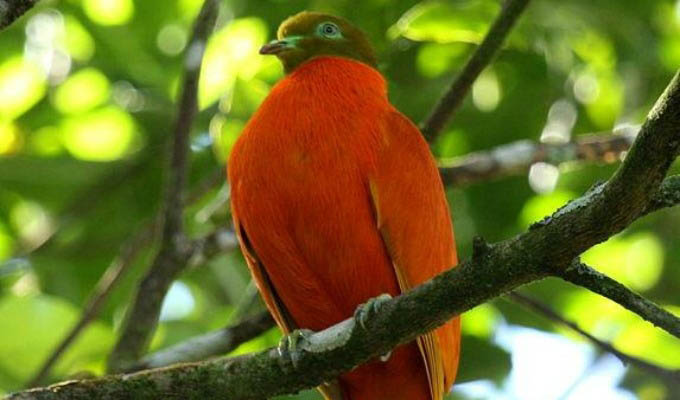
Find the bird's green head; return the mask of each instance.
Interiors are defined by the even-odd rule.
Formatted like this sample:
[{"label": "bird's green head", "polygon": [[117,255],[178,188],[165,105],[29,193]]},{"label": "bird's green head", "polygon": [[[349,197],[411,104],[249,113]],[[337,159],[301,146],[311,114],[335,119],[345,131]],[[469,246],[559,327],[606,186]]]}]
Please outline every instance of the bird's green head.
[{"label": "bird's green head", "polygon": [[285,20],[278,29],[277,39],[263,46],[260,50],[260,54],[267,54],[276,55],[282,62],[286,73],[290,73],[303,63],[315,57],[327,55],[344,57],[362,62],[375,67],[376,61],[374,51],[365,34],[346,20],[342,18],[323,13],[304,11]]}]

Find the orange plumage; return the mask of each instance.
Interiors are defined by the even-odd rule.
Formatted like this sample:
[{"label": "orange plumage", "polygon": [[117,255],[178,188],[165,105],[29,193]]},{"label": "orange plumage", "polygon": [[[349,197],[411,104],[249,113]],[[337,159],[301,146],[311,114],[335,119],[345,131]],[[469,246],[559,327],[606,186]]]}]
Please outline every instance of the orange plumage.
[{"label": "orange plumage", "polygon": [[[299,328],[320,330],[352,316],[357,306],[372,297],[385,293],[395,296],[429,279],[457,263],[451,222],[442,184],[428,147],[416,127],[388,102],[384,78],[376,69],[359,61],[337,56],[320,55],[304,61],[276,85],[249,122],[233,149],[228,163],[234,222],[248,264],[269,309],[284,332]],[[459,352],[460,324],[457,318],[417,341],[397,348],[386,362],[375,360],[339,377],[343,400],[441,400],[455,378]],[[336,396],[325,390],[327,398]]]}]

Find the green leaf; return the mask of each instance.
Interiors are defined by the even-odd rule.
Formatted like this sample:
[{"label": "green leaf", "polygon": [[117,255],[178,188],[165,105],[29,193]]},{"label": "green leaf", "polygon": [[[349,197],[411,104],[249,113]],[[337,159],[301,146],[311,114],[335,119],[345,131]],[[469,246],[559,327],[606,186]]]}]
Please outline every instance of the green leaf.
[{"label": "green leaf", "polygon": [[459,0],[450,2],[436,1],[423,2],[418,4],[403,15],[396,24],[389,29],[388,36],[393,39],[402,36],[415,41],[431,41],[441,43],[463,42],[468,43],[479,43],[487,30],[489,23],[498,12],[498,3],[479,0]]},{"label": "green leaf", "polygon": [[[2,337],[0,344],[0,370],[11,372],[13,386],[4,388],[11,390],[17,389],[30,378],[78,318],[80,311],[71,304],[52,296],[41,295],[23,296],[10,295],[0,299],[0,330]],[[63,356],[54,369],[54,375],[64,378],[68,375],[87,369],[98,373],[102,372],[105,356],[113,340],[113,332],[103,324],[95,322],[88,327],[81,336]]]}]

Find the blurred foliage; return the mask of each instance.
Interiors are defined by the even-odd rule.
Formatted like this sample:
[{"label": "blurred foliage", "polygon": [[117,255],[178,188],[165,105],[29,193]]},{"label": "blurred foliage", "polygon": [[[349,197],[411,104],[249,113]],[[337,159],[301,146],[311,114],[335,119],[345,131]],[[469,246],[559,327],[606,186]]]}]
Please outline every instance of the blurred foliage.
[{"label": "blurred foliage", "polygon": [[[127,238],[151,221],[159,208],[164,160],[182,68],[181,56],[201,0],[46,0],[0,35],[0,290],[0,393],[20,389],[75,321],[92,288]],[[563,138],[640,122],[680,64],[680,0],[535,0],[494,63],[484,71],[450,127],[432,147],[437,157],[456,156],[521,139],[538,140],[557,125]],[[258,56],[257,49],[272,37],[280,20],[303,9],[328,11],[347,17],[367,31],[380,54],[380,68],[388,78],[392,103],[415,121],[422,120],[483,35],[499,9],[497,0],[416,1],[412,0],[310,0],[291,2],[280,0],[224,0],[216,30],[207,46],[200,86],[200,113],[193,133],[191,187],[220,169],[246,121],[282,74],[276,59]],[[615,167],[571,165],[538,167],[526,176],[449,190],[460,254],[467,257],[475,234],[496,241],[517,233],[612,173]],[[622,234],[588,252],[583,259],[677,313],[680,304],[680,212],[671,209],[642,219]],[[152,348],[159,348],[225,325],[247,286],[249,276],[239,254],[225,254],[185,273],[170,291]],[[680,343],[607,300],[559,281],[549,280],[526,289],[602,339],[612,340],[620,349],[667,367],[680,367]],[[470,311],[465,317],[461,381],[485,379],[502,389],[511,370],[510,354],[493,341],[497,327],[517,324],[578,337],[499,299]],[[96,320],[54,368],[51,381],[61,380],[83,370],[101,373],[126,305],[154,249],[144,251]],[[199,236],[228,223],[228,213],[216,187],[188,209],[185,217],[191,233]],[[669,397],[668,389],[654,377],[631,369],[622,384],[642,400]],[[237,349],[238,354],[276,345],[279,333],[275,329]],[[308,391],[288,399],[318,399],[316,392]]]}]

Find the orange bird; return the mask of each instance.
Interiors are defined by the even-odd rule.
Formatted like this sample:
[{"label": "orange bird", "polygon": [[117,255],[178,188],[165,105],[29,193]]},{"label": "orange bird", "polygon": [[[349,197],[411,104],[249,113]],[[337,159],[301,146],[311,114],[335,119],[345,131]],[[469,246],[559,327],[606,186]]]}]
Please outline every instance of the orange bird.
[{"label": "orange bird", "polygon": [[[278,82],[248,123],[230,154],[228,174],[232,190],[232,213],[243,253],[267,306],[284,333],[300,328],[321,330],[352,316],[357,306],[380,294],[399,295],[458,263],[450,215],[437,167],[418,128],[388,102],[385,79],[376,68],[375,54],[364,33],[344,19],[322,13],[302,12],[284,21],[278,31],[278,39],[262,47],[259,53],[276,55],[283,64],[287,76]],[[460,322],[457,317],[440,328],[394,350],[387,361],[375,360],[342,375],[336,382],[319,388],[327,400],[441,400],[455,380],[459,356]]]}]

